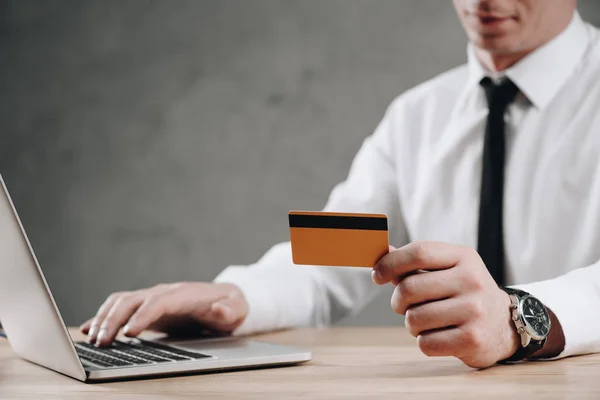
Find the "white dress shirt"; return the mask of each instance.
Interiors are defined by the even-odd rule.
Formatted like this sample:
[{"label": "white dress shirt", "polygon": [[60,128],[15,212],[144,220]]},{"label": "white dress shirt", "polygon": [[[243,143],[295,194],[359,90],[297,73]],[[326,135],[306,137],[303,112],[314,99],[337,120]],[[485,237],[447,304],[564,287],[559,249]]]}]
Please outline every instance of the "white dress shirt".
[{"label": "white dress shirt", "polygon": [[[600,351],[600,31],[583,21],[576,12],[569,26],[559,35],[504,72],[522,91],[507,112],[508,128],[504,207],[504,236],[508,284],[523,289],[537,297],[555,313],[562,326],[567,345],[559,357]],[[476,247],[483,141],[488,110],[484,92],[478,83],[487,72],[474,56],[469,44],[467,64],[448,71],[402,94],[393,101],[373,134],[366,139],[355,157],[346,180],[334,188],[324,209],[330,211],[386,213],[389,219],[390,244],[399,247],[411,241],[421,240],[440,241]],[[304,326],[325,326],[359,310],[377,294],[381,287],[371,283],[371,269],[305,266],[293,265],[289,241],[275,245],[254,265],[228,267],[216,278],[216,282],[231,282],[239,286],[249,302],[249,315],[235,334]]]}]

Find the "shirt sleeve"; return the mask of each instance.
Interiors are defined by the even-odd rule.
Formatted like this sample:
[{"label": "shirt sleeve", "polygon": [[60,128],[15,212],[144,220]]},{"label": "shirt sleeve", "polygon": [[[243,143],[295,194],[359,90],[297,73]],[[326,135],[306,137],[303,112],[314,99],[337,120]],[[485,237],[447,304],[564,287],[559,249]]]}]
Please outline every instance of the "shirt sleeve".
[{"label": "shirt sleeve", "polygon": [[[238,335],[304,326],[327,326],[345,317],[359,312],[379,291],[380,287],[372,283],[370,276],[371,270],[367,268],[305,266],[293,265],[290,241],[276,244],[256,263],[246,266],[229,266],[215,278],[215,282],[227,282],[238,285],[249,303],[249,314],[234,334]],[[393,148],[393,125],[390,107],[373,133],[365,139],[353,161],[346,179],[334,187],[323,210],[328,211],[374,213],[387,213],[390,243],[400,247],[407,242],[407,234],[401,215]]]},{"label": "shirt sleeve", "polygon": [[592,265],[571,271],[563,275],[553,279],[515,286],[513,287],[526,291],[544,303],[555,315],[562,327],[565,339],[565,349],[553,359],[564,358],[570,356],[600,352],[600,260]]}]

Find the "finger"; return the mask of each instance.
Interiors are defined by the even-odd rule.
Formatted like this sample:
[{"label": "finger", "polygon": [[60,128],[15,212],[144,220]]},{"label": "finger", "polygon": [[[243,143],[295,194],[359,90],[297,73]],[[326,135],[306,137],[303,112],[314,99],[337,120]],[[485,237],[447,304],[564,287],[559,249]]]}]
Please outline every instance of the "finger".
[{"label": "finger", "polygon": [[413,242],[390,253],[382,257],[374,267],[373,279],[375,283],[380,284],[388,283],[396,277],[402,276],[411,273],[420,269],[427,270],[436,270],[450,268],[459,263],[465,251],[465,247],[445,243],[435,242]]},{"label": "finger", "polygon": [[97,346],[104,346],[112,343],[121,327],[126,324],[130,317],[132,316],[142,303],[143,299],[143,294],[136,294],[119,298],[107,314],[101,325],[96,342]]},{"label": "finger", "polygon": [[[372,281],[377,284],[379,284],[379,282],[381,279],[378,275],[378,271],[376,270],[376,266],[374,266],[372,271],[371,274]],[[397,248],[391,245],[388,245],[388,253],[385,254],[382,258],[386,255],[387,255],[397,250]],[[381,284],[385,283],[387,282],[383,282]]]},{"label": "finger", "polygon": [[[137,311],[132,315],[124,329],[124,335],[132,337],[136,336],[150,327],[164,316],[186,316],[198,319],[197,316],[206,314],[210,309],[211,304],[214,300],[214,294],[209,291],[206,293],[199,293],[196,285],[170,285],[161,287],[160,290],[154,291],[141,305]],[[212,299],[207,301],[207,297]]]},{"label": "finger", "polygon": [[476,329],[467,326],[431,331],[422,334],[418,336],[417,341],[418,347],[425,355],[432,356],[453,356],[461,359],[469,357],[469,354],[476,354],[485,344],[485,337],[479,333]]},{"label": "finger", "polygon": [[242,318],[247,314],[247,305],[241,296],[233,296],[231,297],[225,298],[212,303],[210,310],[203,319],[205,323],[210,325],[215,328],[223,330],[229,330],[230,327],[238,324]]},{"label": "finger", "polygon": [[104,319],[113,305],[121,296],[126,295],[123,293],[113,293],[108,297],[98,310],[95,317],[92,319],[88,333],[88,341],[93,344],[96,340],[99,332],[100,327]]},{"label": "finger", "polygon": [[165,292],[167,293],[156,294],[148,296],[141,304],[134,314],[130,317],[129,321],[125,326],[123,332],[126,336],[133,337],[138,335],[163,316],[168,313],[169,302],[174,301],[172,292]]},{"label": "finger", "polygon": [[417,344],[422,353],[428,356],[453,356],[456,350],[455,346],[455,342],[459,340],[462,334],[462,332],[457,328],[451,328],[427,332],[417,337]]},{"label": "finger", "polygon": [[93,319],[88,319],[88,320],[80,325],[80,331],[84,334],[88,334]]},{"label": "finger", "polygon": [[394,277],[389,283],[394,284],[392,285],[397,286],[402,280],[411,275],[416,274],[428,273],[431,271],[427,271],[420,269],[418,269],[411,273],[403,275],[403,276]]},{"label": "finger", "polygon": [[461,275],[456,269],[448,269],[431,272],[413,274],[400,280],[394,289],[391,300],[392,309],[399,314],[404,315],[409,307],[433,301],[445,299],[459,294],[463,292],[464,283],[462,282]]},{"label": "finger", "polygon": [[174,286],[167,284],[160,284],[148,289],[138,290],[132,293],[128,292],[123,292],[115,293],[108,297],[104,304],[100,308],[96,317],[92,321],[91,327],[88,336],[90,343],[94,343],[96,340],[103,322],[114,305],[120,298],[127,296],[135,295],[139,302],[138,308],[144,298],[152,294],[157,294],[164,293],[170,290]]},{"label": "finger", "polygon": [[472,319],[480,317],[485,311],[478,301],[462,297],[456,297],[424,304],[409,308],[406,312],[405,321],[405,325],[408,331],[415,337],[430,331],[439,329],[459,326],[466,323]]}]

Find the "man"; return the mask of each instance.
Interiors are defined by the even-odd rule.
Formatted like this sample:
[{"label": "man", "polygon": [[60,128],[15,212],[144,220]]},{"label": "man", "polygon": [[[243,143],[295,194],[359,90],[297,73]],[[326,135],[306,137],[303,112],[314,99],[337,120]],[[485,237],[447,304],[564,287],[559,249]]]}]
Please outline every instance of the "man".
[{"label": "man", "polygon": [[[375,296],[382,284],[395,284],[391,307],[404,316],[408,331],[416,337],[420,350],[430,356],[455,356],[471,367],[486,367],[502,361],[542,358],[553,359],[600,350],[600,155],[600,31],[582,21],[576,10],[576,0],[453,0],[469,39],[468,64],[447,72],[404,93],[393,102],[375,132],[365,140],[352,165],[347,179],[333,190],[325,209],[330,211],[386,213],[389,219],[391,251],[371,269],[294,266],[289,243],[277,244],[253,266],[230,266],[212,283],[182,283],[111,295],[82,329],[98,346],[110,343],[121,326],[129,337],[149,328],[167,332],[196,325],[236,334],[310,325],[327,325],[358,310]],[[536,338],[511,317],[527,319],[540,333]],[[544,304],[525,300],[528,292]],[[525,292],[511,292],[509,286]]]}]

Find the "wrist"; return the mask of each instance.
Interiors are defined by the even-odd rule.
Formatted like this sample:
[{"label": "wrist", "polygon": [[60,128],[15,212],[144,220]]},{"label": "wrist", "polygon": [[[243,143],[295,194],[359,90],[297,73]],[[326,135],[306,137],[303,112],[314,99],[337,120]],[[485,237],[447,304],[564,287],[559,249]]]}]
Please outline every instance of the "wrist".
[{"label": "wrist", "polygon": [[515,362],[523,359],[544,358],[549,358],[557,356],[563,351],[565,343],[564,335],[560,324],[554,313],[539,300],[530,294],[521,290],[512,288],[502,288],[507,294],[511,302],[510,310],[512,326],[512,331],[520,338],[517,342],[517,350],[506,359],[503,359],[499,362]]},{"label": "wrist", "polygon": [[511,305],[511,300],[509,294],[500,289],[504,296],[505,302],[505,312],[503,325],[504,329],[503,336],[503,346],[501,346],[504,350],[500,356],[499,360],[503,360],[509,358],[517,352],[521,345],[521,338],[518,333],[512,318]]}]

